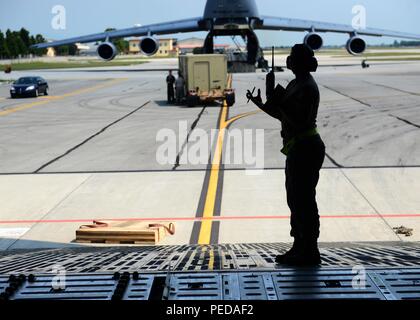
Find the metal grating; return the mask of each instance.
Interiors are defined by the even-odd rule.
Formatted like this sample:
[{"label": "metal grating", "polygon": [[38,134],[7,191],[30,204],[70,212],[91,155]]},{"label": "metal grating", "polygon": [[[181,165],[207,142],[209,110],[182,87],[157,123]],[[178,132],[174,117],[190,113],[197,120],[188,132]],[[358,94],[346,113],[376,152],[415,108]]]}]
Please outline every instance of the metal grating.
[{"label": "metal grating", "polygon": [[362,288],[353,287],[352,280],[355,275],[351,269],[302,269],[296,270],[286,269],[256,272],[212,272],[152,274],[131,273],[97,274],[99,273],[67,274],[63,287],[54,289],[53,282],[55,275],[20,275],[0,278],[0,299],[21,300],[35,299],[74,300],[237,300],[311,300],[338,299],[353,299],[398,300],[415,299],[420,300],[420,269],[382,269],[366,270],[366,285]]},{"label": "metal grating", "polygon": [[279,299],[285,300],[318,299],[360,299],[381,300],[385,299],[385,297],[370,278],[370,272],[367,273],[366,282],[363,289],[356,287],[352,284],[355,274],[352,270],[320,270],[313,272],[300,272],[292,271],[274,275],[275,284]]},{"label": "metal grating", "polygon": [[[276,255],[288,249],[290,245],[280,244],[243,244],[200,246],[196,245],[190,246],[124,247],[79,247],[59,249],[28,251],[8,251],[0,252],[0,274],[21,273],[45,273],[50,272],[53,266],[58,264],[71,273],[100,272],[166,272],[170,266],[173,271],[184,271],[199,272],[211,270],[249,270],[272,269],[276,267],[274,261]],[[323,267],[352,267],[356,265],[362,265],[366,267],[420,267],[420,246],[416,244],[349,244],[329,246],[325,245],[321,246],[321,250],[323,261]]]},{"label": "metal grating", "polygon": [[150,297],[151,291],[153,284],[153,282],[155,277],[151,275],[141,275],[143,276],[136,277],[129,282],[128,288],[125,293],[123,297],[124,300],[148,300]]},{"label": "metal grating", "polygon": [[7,287],[8,287],[8,278],[6,277],[0,277],[0,293],[5,292]]},{"label": "metal grating", "polygon": [[51,299],[64,300],[68,299],[85,300],[110,300],[116,288],[117,283],[113,279],[112,275],[104,275],[86,274],[84,275],[66,275],[66,280],[65,289],[54,289],[52,283],[54,276],[51,275],[37,276],[33,282],[26,281],[22,287],[13,295],[13,299],[18,300],[35,299],[40,300]]},{"label": "metal grating", "polygon": [[378,279],[380,279],[379,287],[383,293],[390,297],[390,299],[403,300],[420,299],[420,269],[408,270],[398,270],[400,271],[390,270],[379,271],[374,275]]},{"label": "metal grating", "polygon": [[168,300],[223,300],[222,287],[222,278],[220,274],[216,274],[209,273],[207,274],[179,274],[170,277]]}]

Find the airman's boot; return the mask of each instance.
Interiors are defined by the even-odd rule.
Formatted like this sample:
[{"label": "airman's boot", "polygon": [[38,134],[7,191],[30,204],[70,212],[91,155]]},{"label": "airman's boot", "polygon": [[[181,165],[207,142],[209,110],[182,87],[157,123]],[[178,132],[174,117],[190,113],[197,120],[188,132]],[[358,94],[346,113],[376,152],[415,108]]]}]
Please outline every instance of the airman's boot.
[{"label": "airman's boot", "polygon": [[318,248],[316,239],[310,239],[308,240],[303,240],[302,245],[297,247],[297,249],[288,254],[287,252],[284,256],[278,256],[283,258],[276,259],[276,262],[281,265],[301,267],[312,267],[320,265],[322,263],[320,253]]},{"label": "airman's boot", "polygon": [[303,242],[300,238],[296,237],[295,236],[293,245],[291,249],[285,253],[281,255],[276,256],[275,261],[278,264],[284,264],[286,260],[290,258],[290,256],[296,255],[299,251],[301,251],[303,246]]}]

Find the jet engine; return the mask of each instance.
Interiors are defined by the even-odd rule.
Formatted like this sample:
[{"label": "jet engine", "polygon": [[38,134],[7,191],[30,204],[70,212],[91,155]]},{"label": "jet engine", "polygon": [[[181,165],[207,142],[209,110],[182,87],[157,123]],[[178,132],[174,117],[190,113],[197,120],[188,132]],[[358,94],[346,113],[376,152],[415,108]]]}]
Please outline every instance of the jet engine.
[{"label": "jet engine", "polygon": [[102,58],[104,60],[109,61],[113,60],[116,56],[118,52],[118,51],[113,43],[109,42],[104,42],[99,45],[97,49],[97,53],[101,59]]},{"label": "jet engine", "polygon": [[140,49],[142,53],[148,56],[152,56],[153,55],[158,51],[159,47],[159,41],[156,39],[152,37],[145,37],[144,39],[143,37],[140,43]]},{"label": "jet engine", "polygon": [[358,55],[363,53],[366,49],[366,42],[361,38],[356,36],[352,36],[348,41],[346,45],[346,48],[349,53],[353,55]]},{"label": "jet engine", "polygon": [[319,34],[312,32],[306,35],[304,39],[304,43],[308,46],[313,50],[316,51],[322,48],[323,44],[323,40],[321,36]]}]

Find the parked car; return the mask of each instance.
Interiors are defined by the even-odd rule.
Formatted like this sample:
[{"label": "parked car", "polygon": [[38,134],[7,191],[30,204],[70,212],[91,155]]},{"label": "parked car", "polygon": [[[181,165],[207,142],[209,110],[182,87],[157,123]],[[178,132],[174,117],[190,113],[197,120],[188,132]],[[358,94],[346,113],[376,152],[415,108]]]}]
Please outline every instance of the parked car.
[{"label": "parked car", "polygon": [[48,95],[48,91],[49,87],[47,81],[41,77],[22,77],[13,83],[10,91],[10,95],[12,99],[18,97],[26,97],[28,96],[33,97],[37,97],[41,94]]}]

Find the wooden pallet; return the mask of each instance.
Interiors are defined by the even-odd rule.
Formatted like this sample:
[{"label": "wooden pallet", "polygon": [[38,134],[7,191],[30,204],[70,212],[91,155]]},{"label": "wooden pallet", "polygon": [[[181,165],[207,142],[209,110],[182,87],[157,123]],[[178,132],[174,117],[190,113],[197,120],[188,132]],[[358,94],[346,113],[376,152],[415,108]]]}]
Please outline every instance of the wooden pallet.
[{"label": "wooden pallet", "polygon": [[119,222],[107,221],[94,221],[93,224],[81,226],[76,232],[76,242],[83,243],[95,243],[118,244],[143,244],[154,245],[160,242],[169,234],[174,234],[175,228],[173,223],[165,222],[160,222],[126,221]]}]

